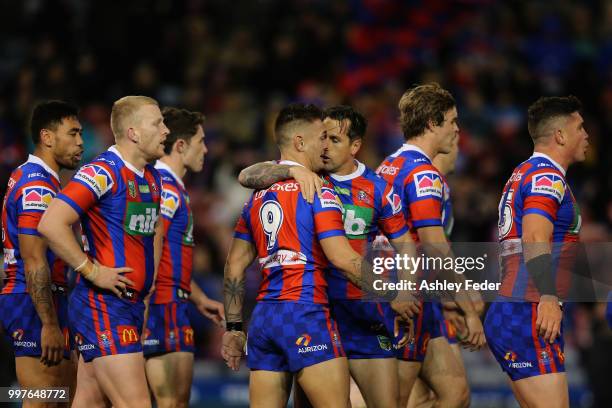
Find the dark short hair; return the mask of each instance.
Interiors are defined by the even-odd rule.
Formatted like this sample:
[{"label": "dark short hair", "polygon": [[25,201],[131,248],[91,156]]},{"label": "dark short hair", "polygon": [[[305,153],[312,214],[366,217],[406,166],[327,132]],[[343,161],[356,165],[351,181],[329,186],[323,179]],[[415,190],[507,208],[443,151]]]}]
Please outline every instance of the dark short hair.
[{"label": "dark short hair", "polygon": [[356,139],[364,139],[367,127],[367,120],[363,115],[351,107],[344,105],[338,105],[329,108],[324,111],[324,117],[328,117],[334,120],[342,121],[345,120],[349,120],[350,124],[348,134],[350,142],[352,142]]},{"label": "dark short hair", "polygon": [[166,137],[164,144],[164,150],[165,154],[170,154],[176,141],[180,139],[189,142],[196,133],[198,129],[198,126],[203,126],[205,118],[203,114],[198,112],[193,112],[188,110],[171,107],[167,107],[162,110],[162,114],[164,119],[164,123],[170,132]]},{"label": "dark short hair", "polygon": [[554,119],[570,115],[581,110],[582,104],[577,97],[571,95],[566,97],[541,97],[528,108],[528,131],[535,144],[542,137],[547,136],[547,127]]},{"label": "dark short hair", "polygon": [[33,110],[30,123],[30,128],[32,140],[35,145],[40,144],[40,133],[42,129],[47,129],[55,131],[64,118],[76,118],[78,114],[78,110],[75,106],[65,102],[57,100],[49,100],[37,104]]},{"label": "dark short hair", "polygon": [[400,115],[400,125],[405,139],[408,140],[424,133],[427,128],[430,121],[437,126],[441,125],[444,120],[444,114],[457,105],[456,104],[454,97],[446,90],[436,83],[422,85],[416,86],[406,91],[402,96],[398,104]]},{"label": "dark short hair", "polygon": [[321,109],[314,104],[292,103],[283,108],[279,113],[276,119],[274,129],[276,141],[279,146],[284,144],[288,141],[289,135],[286,133],[290,126],[300,122],[311,123],[317,120],[323,120],[323,113]]}]

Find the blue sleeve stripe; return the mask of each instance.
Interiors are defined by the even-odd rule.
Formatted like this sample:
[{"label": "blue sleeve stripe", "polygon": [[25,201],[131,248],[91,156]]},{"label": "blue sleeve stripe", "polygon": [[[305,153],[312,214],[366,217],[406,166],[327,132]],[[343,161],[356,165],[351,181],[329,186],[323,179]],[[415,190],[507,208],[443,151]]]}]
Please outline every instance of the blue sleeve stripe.
[{"label": "blue sleeve stripe", "polygon": [[248,242],[252,243],[253,241],[250,235],[248,234],[238,232],[234,232],[234,238],[240,239]]},{"label": "blue sleeve stripe", "polygon": [[320,240],[331,237],[338,236],[344,236],[346,231],[342,230],[330,230],[317,234],[318,241],[319,240]]},{"label": "blue sleeve stripe", "polygon": [[386,235],[388,239],[394,239],[399,237],[403,235],[409,231],[406,225],[404,227],[397,231],[397,232],[390,234],[388,234]]},{"label": "blue sleeve stripe", "polygon": [[543,216],[553,223],[554,223],[554,219],[550,214],[543,210],[535,208],[532,208],[524,210],[523,215],[524,216],[528,214],[537,214]]},{"label": "blue sleeve stripe", "polygon": [[41,235],[36,229],[26,228],[18,228],[18,234],[25,235],[29,235],[36,236],[40,237]]},{"label": "blue sleeve stripe", "polygon": [[77,204],[69,197],[61,193],[55,198],[57,198],[69,204],[81,217],[83,215],[83,211],[78,204]]},{"label": "blue sleeve stripe", "polygon": [[442,226],[442,221],[438,218],[434,218],[432,219],[427,219],[415,221],[413,221],[413,226],[416,228],[426,227],[433,226]]}]

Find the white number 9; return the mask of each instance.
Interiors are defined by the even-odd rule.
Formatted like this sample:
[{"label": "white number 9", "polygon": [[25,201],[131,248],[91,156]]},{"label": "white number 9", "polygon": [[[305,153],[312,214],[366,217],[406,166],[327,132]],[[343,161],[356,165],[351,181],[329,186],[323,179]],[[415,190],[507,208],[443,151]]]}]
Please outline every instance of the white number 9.
[{"label": "white number 9", "polygon": [[264,202],[259,212],[260,221],[264,232],[266,235],[268,240],[267,249],[269,250],[273,248],[276,244],[278,233],[283,221],[283,212],[281,206],[275,201],[271,200]]}]

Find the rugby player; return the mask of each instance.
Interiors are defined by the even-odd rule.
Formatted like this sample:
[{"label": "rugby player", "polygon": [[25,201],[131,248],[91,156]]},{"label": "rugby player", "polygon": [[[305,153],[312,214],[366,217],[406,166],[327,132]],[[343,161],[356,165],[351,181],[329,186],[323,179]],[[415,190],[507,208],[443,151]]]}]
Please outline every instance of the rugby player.
[{"label": "rugby player", "polygon": [[[406,142],[403,146],[384,160],[377,170],[378,174],[394,185],[396,192],[401,196],[404,212],[414,240],[424,245],[427,255],[446,257],[452,255],[443,227],[442,219],[444,190],[441,173],[432,164],[431,159],[438,154],[451,152],[455,140],[458,136],[457,113],[455,101],[451,94],[436,84],[426,84],[407,90],[399,101],[400,123]],[[419,373],[436,394],[439,406],[450,407],[468,406],[469,402],[469,390],[462,367],[454,356],[448,343],[436,326],[434,308],[432,302],[425,302],[422,311],[413,323],[415,330],[415,340],[399,351],[400,397],[400,406],[406,406],[411,389]],[[473,349],[482,347],[485,341],[480,317],[470,297],[461,294],[453,299],[465,314],[466,324],[469,331],[465,340]],[[459,275],[452,273],[450,279],[460,279]],[[435,357],[436,364],[425,361]],[[427,353],[428,348],[436,348],[432,353]]]},{"label": "rugby player", "polygon": [[[74,169],[78,166],[83,150],[82,127],[77,117],[77,108],[62,101],[47,101],[39,104],[34,108],[31,119],[31,136],[35,147],[32,155],[10,175],[2,210],[2,239],[4,251],[4,269],[6,276],[0,298],[0,321],[6,335],[10,336],[15,355],[17,379],[21,387],[38,388],[73,386],[76,370],[70,359],[70,344],[68,330],[68,289],[65,263],[48,248],[46,242],[36,230],[43,213],[60,189],[59,171],[63,168]],[[56,404],[34,404],[30,401],[24,401],[24,406],[51,406]]]},{"label": "rugby player", "polygon": [[[225,270],[225,308],[228,331],[224,334],[222,353],[231,368],[237,370],[246,338],[243,330],[242,311],[244,292],[244,271],[254,258],[258,256],[263,275],[257,303],[251,318],[247,348],[247,364],[251,370],[250,381],[250,401],[252,407],[286,407],[293,374],[314,407],[348,406],[349,402],[349,376],[348,365],[335,321],[329,311],[324,272],[328,260],[345,273],[350,280],[363,290],[372,284],[367,274],[362,274],[362,259],[351,247],[344,234],[340,200],[329,184],[324,183],[320,197],[316,196],[311,205],[302,197],[299,185],[293,179],[272,184],[269,189],[256,191],[246,205],[238,222]],[[280,164],[301,165],[311,170],[318,170],[322,167],[321,156],[327,142],[321,111],[313,105],[293,104],[281,111],[275,123],[275,134],[281,154]]]},{"label": "rugby player", "polygon": [[530,106],[528,112],[528,130],[534,144],[534,154],[515,169],[504,187],[499,206],[499,236],[501,251],[502,282],[499,299],[491,304],[485,320],[485,331],[491,351],[510,378],[513,392],[521,407],[569,407],[568,385],[564,365],[562,326],[562,311],[560,303],[568,293],[568,275],[573,263],[572,246],[577,245],[581,223],[579,207],[565,178],[566,170],[574,163],[584,161],[588,144],[588,137],[580,111],[581,103],[576,97],[543,97]]},{"label": "rugby player", "polygon": [[207,149],[203,127],[204,118],[202,114],[183,109],[163,108],[164,124],[171,130],[164,142],[164,156],[154,165],[162,177],[161,212],[164,230],[163,250],[150,303],[145,332],[143,336],[147,378],[158,407],[188,407],[193,373],[194,351],[194,336],[187,312],[188,301],[192,301],[200,312],[220,325],[224,315],[222,304],[208,298],[191,278],[194,241],[193,236],[193,215],[188,194],[182,179],[188,171],[197,172],[202,170]]},{"label": "rugby player", "polygon": [[[148,390],[140,336],[144,318],[144,297],[148,295],[154,280],[155,258],[159,258],[160,251],[154,251],[154,235],[160,245],[163,237],[163,224],[157,223],[161,191],[160,174],[148,163],[162,157],[164,153],[164,141],[168,132],[156,100],[142,96],[127,96],[115,101],[111,114],[111,125],[116,144],[80,169],[67,185],[50,204],[38,227],[40,233],[48,239],[51,249],[79,273],[76,285],[70,297],[69,315],[71,330],[80,352],[75,406],[110,405],[121,407],[150,407],[151,403]],[[85,254],[72,234],[71,225],[80,220],[83,230]]]},{"label": "rugby player", "polygon": [[[324,168],[330,175],[325,179],[332,184],[342,203],[345,234],[354,250],[362,255],[366,254],[368,247],[380,230],[389,238],[391,243],[400,251],[412,249],[413,242],[405,222],[399,197],[386,182],[363,164],[355,159],[366,133],[367,121],[360,113],[347,106],[335,106],[323,112],[328,142],[323,154]],[[394,314],[387,303],[362,301],[365,293],[354,285],[339,271],[331,265],[327,277],[331,314],[336,320],[348,360],[351,375],[357,384],[368,407],[395,407],[398,402],[397,361],[393,349],[394,333],[387,330],[385,320],[394,320]],[[273,183],[285,179],[280,177],[275,180],[270,180],[270,174],[280,175],[279,164],[267,163],[256,164],[242,171],[240,177],[246,188],[264,188],[256,174],[266,174],[266,179]],[[412,302],[411,307],[414,314],[419,312],[417,304]]]}]

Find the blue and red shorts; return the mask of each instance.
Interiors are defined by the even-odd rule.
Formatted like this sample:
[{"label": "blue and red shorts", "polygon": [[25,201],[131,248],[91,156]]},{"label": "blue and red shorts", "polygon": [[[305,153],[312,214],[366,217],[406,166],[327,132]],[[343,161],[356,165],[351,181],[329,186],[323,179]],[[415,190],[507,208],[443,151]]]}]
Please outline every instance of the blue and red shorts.
[{"label": "blue and red shorts", "polygon": [[[29,356],[36,357],[40,357],[42,353],[41,344],[41,335],[42,323],[39,317],[28,293],[0,294],[0,321],[5,333],[13,347],[15,357]],[[55,289],[52,295],[58,320],[60,330],[63,332],[65,341],[64,348],[64,358],[70,359],[71,344],[68,325],[68,300],[65,288],[54,287]]]},{"label": "blue and red shorts", "polygon": [[188,302],[184,301],[175,301],[170,303],[158,304],[150,304],[149,308],[147,324],[143,336],[144,344],[143,348],[145,356],[150,356],[180,351],[193,353],[195,351],[194,340],[194,332],[191,326],[188,315]]},{"label": "blue and red shorts", "polygon": [[120,298],[109,292],[103,293],[95,289],[76,286],[70,297],[69,310],[69,320],[71,333],[74,337],[76,348],[87,363],[95,358],[112,355],[142,352],[142,347],[140,338],[144,319],[144,303],[139,300],[132,301]]},{"label": "blue and red shorts", "polygon": [[564,352],[563,329],[553,344],[548,343],[538,334],[536,326],[538,303],[528,302],[497,301],[492,303],[487,313],[484,324],[485,334],[489,348],[502,368],[510,377],[514,381],[529,377],[565,371],[564,364]]},{"label": "blue and red shorts", "polygon": [[393,331],[389,332],[384,318],[393,318],[394,313],[388,303],[368,302],[357,300],[335,300],[330,302],[330,308],[333,316],[337,323],[343,346],[348,358],[355,359],[395,358],[393,347]]},{"label": "blue and red shorts", "polygon": [[[396,350],[396,358],[405,361],[415,361],[420,362],[424,361],[429,341],[434,338],[442,336],[442,334],[436,324],[434,309],[431,302],[421,302],[421,312],[413,318],[414,335],[411,341],[405,346]],[[399,337],[403,337],[403,329],[402,327]]]},{"label": "blue and red shorts", "polygon": [[284,301],[279,302],[259,302],[254,308],[249,326],[247,344],[247,366],[253,370],[262,370],[284,372],[297,372],[306,367],[340,357],[346,357],[336,323],[326,305]]},{"label": "blue and red shorts", "polygon": [[446,338],[449,344],[457,344],[458,342],[456,335],[456,330],[453,324],[444,317],[442,304],[438,302],[434,302],[432,305],[435,317],[434,328],[435,335],[431,337],[443,336]]}]

